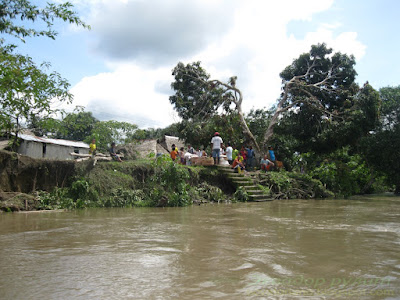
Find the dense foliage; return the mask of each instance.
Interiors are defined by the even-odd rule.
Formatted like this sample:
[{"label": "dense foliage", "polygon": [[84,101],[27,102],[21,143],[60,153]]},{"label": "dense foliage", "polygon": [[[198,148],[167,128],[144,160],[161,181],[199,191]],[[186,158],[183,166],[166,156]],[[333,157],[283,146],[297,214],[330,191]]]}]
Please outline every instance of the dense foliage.
[{"label": "dense foliage", "polygon": [[222,107],[226,110],[229,109],[230,102],[233,101],[231,91],[226,91],[223,85],[216,81],[210,81],[210,75],[201,67],[200,62],[196,62],[185,65],[180,62],[172,71],[175,81],[171,83],[171,87],[176,93],[168,98],[180,117],[186,120],[199,120],[211,117],[218,114],[218,109]]},{"label": "dense foliage", "polygon": [[368,165],[374,170],[387,175],[387,182],[395,186],[395,191],[398,195],[400,192],[400,111],[400,86],[396,87],[386,87],[379,90],[382,101],[382,105],[380,113],[380,121],[374,130],[362,140],[360,149],[365,158]]},{"label": "dense foliage", "polygon": [[135,161],[120,163],[115,162],[107,163],[100,163],[88,173],[87,166],[82,166],[75,179],[68,188],[56,189],[50,193],[41,191],[39,198],[41,209],[60,208],[109,207],[159,206],[186,206],[194,202],[227,200],[227,196],[217,186],[209,184],[206,180],[199,180],[205,177],[212,181],[216,175],[203,168],[192,169],[175,163],[167,156],[162,156],[155,160]]}]

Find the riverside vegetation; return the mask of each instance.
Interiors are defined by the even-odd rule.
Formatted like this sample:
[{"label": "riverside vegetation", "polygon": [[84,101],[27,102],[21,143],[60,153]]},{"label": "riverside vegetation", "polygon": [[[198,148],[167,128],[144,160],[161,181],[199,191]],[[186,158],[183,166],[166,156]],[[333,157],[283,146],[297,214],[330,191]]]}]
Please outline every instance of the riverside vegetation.
[{"label": "riverside vegetation", "polygon": [[[7,166],[2,172],[2,190],[13,189],[13,192],[0,193],[0,208],[5,211],[62,209],[76,209],[94,207],[128,207],[185,206],[195,203],[230,201],[247,201],[249,198],[245,190],[240,188],[236,190],[230,181],[214,167],[192,167],[176,164],[166,155],[157,158],[151,157],[147,159],[125,161],[124,163],[112,162],[99,162],[94,167],[92,160],[79,163],[60,161],[37,160],[4,151],[1,156],[3,165]],[[312,198],[341,197],[353,194],[369,181],[367,169],[356,162],[348,162],[343,169],[343,163],[334,160],[321,163],[319,173],[323,182],[311,174],[303,174],[295,170],[291,172],[282,171],[265,173],[251,171],[248,175],[263,189],[265,194],[275,199],[308,199]],[[5,173],[8,173],[8,189],[5,183]],[[53,173],[60,169],[64,170],[65,174]],[[30,185],[22,185],[30,177]],[[379,191],[375,184],[375,191]],[[58,178],[53,182],[49,181]]]}]

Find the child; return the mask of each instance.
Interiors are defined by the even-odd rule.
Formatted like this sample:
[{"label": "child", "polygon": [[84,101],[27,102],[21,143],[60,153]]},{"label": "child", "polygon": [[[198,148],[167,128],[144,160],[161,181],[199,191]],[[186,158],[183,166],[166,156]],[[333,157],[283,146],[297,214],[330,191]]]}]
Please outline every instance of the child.
[{"label": "child", "polygon": [[172,144],[172,148],[170,154],[170,156],[173,161],[175,161],[177,156],[178,156],[178,152],[176,146],[175,148],[175,144]]},{"label": "child", "polygon": [[89,146],[90,150],[89,148],[89,154],[92,154],[90,155],[95,156],[96,152],[96,140],[94,139],[92,139],[92,141],[90,145]]},{"label": "child", "polygon": [[232,164],[232,169],[233,167],[234,171],[239,173],[242,171],[240,170],[245,170],[245,167],[242,161],[242,158],[240,154],[239,155],[238,154]]}]

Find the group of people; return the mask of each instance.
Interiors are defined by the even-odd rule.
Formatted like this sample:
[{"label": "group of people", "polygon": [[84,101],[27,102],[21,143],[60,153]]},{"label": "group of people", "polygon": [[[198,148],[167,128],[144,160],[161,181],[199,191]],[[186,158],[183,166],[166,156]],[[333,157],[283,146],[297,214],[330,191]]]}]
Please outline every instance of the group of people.
[{"label": "group of people", "polygon": [[[255,166],[255,153],[251,145],[248,147],[242,146],[240,150],[228,143],[225,148],[224,143],[218,131],[215,133],[211,140],[212,157],[214,161],[214,165],[220,164],[220,158],[222,154],[226,155],[228,162],[235,171],[240,172],[243,170],[253,170]],[[207,157],[206,151],[200,149],[196,150],[189,145],[186,152],[183,146],[178,150],[175,144],[172,144],[170,155],[171,159],[181,164],[191,165],[190,160],[191,156],[203,157]],[[272,146],[268,146],[268,154],[264,155],[260,162],[261,170],[266,171],[270,171],[275,165],[276,158]],[[116,145],[113,141],[109,149],[109,153],[113,160],[122,162],[122,160],[116,151]],[[89,146],[89,152],[93,157],[96,153],[96,140],[92,138],[92,142]]]},{"label": "group of people", "polygon": [[[225,152],[227,159],[229,163],[235,171],[239,172],[242,170],[253,170],[255,166],[255,154],[254,150],[251,145],[248,147],[242,146],[239,152],[238,148],[232,147],[230,143],[227,143],[227,147],[225,148]],[[216,132],[211,140],[212,148],[212,156],[214,160],[214,164],[216,165],[220,163],[221,151],[223,154],[223,141],[220,136],[219,132]],[[265,154],[261,161],[260,160],[261,170],[267,171],[271,171],[271,168],[275,166],[276,157],[272,146],[268,146],[268,154]]]},{"label": "group of people", "polygon": [[183,146],[178,151],[178,149],[175,144],[172,144],[171,147],[170,156],[172,160],[181,164],[188,165],[192,164],[191,163],[190,159],[192,156],[203,157],[207,157],[207,154],[205,150],[201,150],[200,148],[196,150],[189,145],[188,146],[186,152]]}]

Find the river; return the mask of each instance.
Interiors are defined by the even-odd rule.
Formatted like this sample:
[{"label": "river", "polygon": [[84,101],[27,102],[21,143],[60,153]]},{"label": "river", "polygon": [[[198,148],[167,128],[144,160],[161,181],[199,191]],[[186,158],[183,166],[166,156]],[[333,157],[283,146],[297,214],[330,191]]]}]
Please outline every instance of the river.
[{"label": "river", "polygon": [[69,212],[0,213],[0,299],[400,299],[400,197],[387,196],[357,197],[350,200],[289,200],[260,203],[211,204],[178,208],[87,209]]}]

